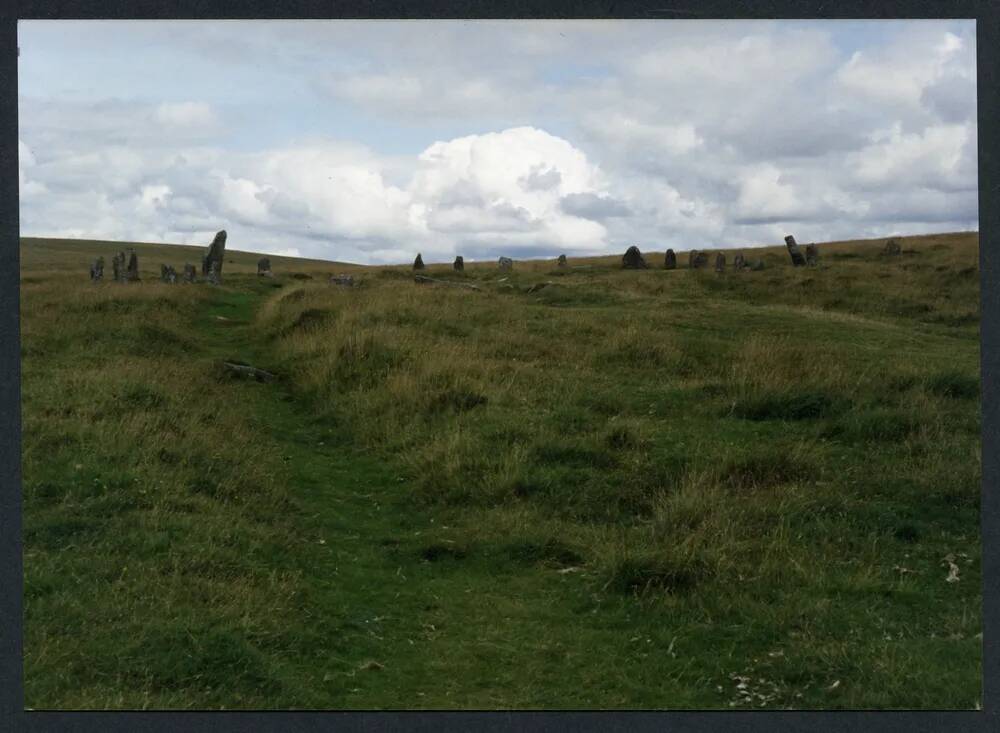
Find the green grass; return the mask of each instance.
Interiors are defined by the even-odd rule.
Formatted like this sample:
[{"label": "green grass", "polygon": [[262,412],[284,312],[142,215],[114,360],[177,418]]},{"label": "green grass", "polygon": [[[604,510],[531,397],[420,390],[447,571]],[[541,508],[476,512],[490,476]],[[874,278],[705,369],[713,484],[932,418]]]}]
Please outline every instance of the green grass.
[{"label": "green grass", "polygon": [[[86,262],[119,244],[22,240],[22,359],[26,704],[33,708],[972,708],[980,702],[981,622],[977,237],[961,234],[904,238],[901,257],[881,258],[877,241],[821,245],[821,267],[795,270],[780,250],[765,250],[760,272],[621,271],[612,257],[570,262],[589,269],[558,271],[551,262],[519,262],[503,283],[492,264],[467,262],[463,276],[431,263],[429,275],[480,283],[481,292],[413,284],[406,268],[369,268],[272,257],[273,282],[254,277],[255,255],[233,252],[221,288],[157,283],[158,265],[198,261],[199,252],[143,244],[141,285],[89,284]],[[280,375],[273,383],[234,378],[220,361],[246,362]],[[334,289],[325,276],[350,271],[361,286]],[[960,567],[960,581],[948,584],[948,558]]]}]

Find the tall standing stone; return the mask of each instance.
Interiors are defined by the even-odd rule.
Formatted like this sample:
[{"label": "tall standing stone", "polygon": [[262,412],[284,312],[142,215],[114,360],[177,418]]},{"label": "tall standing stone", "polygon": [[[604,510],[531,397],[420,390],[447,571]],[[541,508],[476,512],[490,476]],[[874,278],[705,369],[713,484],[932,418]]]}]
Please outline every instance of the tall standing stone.
[{"label": "tall standing stone", "polygon": [[637,246],[633,245],[627,249],[622,258],[622,267],[625,269],[646,269],[647,265]]},{"label": "tall standing stone", "polygon": [[196,283],[197,273],[195,264],[185,263],[183,270],[183,275],[182,282],[187,283]]},{"label": "tall standing stone", "polygon": [[134,249],[130,249],[129,252],[127,269],[126,274],[126,280],[129,282],[138,282],[140,279],[138,271],[138,260],[137,255]]},{"label": "tall standing stone", "polygon": [[103,278],[104,263],[105,264],[103,256],[99,256],[91,265],[90,272],[91,280],[95,282],[101,281]]},{"label": "tall standing stone", "polygon": [[818,246],[814,243],[806,244],[805,251],[805,255],[806,263],[811,266],[817,265],[819,259]]},{"label": "tall standing stone", "polygon": [[413,266],[413,270],[421,270],[426,269],[420,253],[418,253],[414,261]]},{"label": "tall standing stone", "polygon": [[270,260],[266,257],[258,260],[257,267],[257,275],[268,277],[272,276]]},{"label": "tall standing stone", "polygon": [[794,238],[791,234],[785,237],[785,243],[794,266],[805,266],[807,263]]},{"label": "tall standing stone", "polygon": [[564,268],[568,267],[567,259],[565,254],[560,254],[557,260],[557,266],[560,268]]},{"label": "tall standing stone", "polygon": [[225,230],[221,230],[216,234],[205,255],[202,262],[202,275],[206,276],[210,275],[211,263],[216,263],[216,278],[221,281],[223,260],[224,256],[227,234]]},{"label": "tall standing stone", "polygon": [[464,261],[463,257],[459,255],[460,256],[456,256],[453,265],[453,269],[456,271],[464,271]]},{"label": "tall standing stone", "polygon": [[220,263],[216,260],[209,261],[207,279],[210,284],[219,285],[221,281],[220,270]]},{"label": "tall standing stone", "polygon": [[676,269],[677,265],[677,261],[675,252],[671,249],[667,249],[665,254],[665,258],[664,265],[665,269],[670,270]]},{"label": "tall standing stone", "polygon": [[724,253],[717,253],[715,263],[715,271],[718,273],[722,273],[725,269],[726,259]]},{"label": "tall standing stone", "polygon": [[513,261],[507,257],[501,256],[498,260],[498,266],[500,270],[505,271],[510,271],[513,265]]}]

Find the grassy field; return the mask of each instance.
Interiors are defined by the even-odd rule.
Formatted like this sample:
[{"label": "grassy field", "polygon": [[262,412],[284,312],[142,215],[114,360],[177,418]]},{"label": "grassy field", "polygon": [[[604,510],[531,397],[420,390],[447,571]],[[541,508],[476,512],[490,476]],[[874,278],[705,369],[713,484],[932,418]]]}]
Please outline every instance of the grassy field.
[{"label": "grassy field", "polygon": [[[414,283],[408,266],[373,268],[273,257],[274,280],[255,277],[256,254],[228,252],[223,286],[158,283],[159,264],[200,263],[201,248],[139,245],[142,284],[89,283],[86,266],[99,253],[109,260],[120,244],[22,239],[21,274],[26,706],[33,708],[317,708],[970,709],[981,703],[979,277],[976,233],[901,238],[902,255],[880,256],[882,241],[825,243],[820,267],[793,269],[783,249],[747,250],[768,265],[760,272],[664,271],[661,252],[647,254],[653,270],[622,271],[617,258],[516,263],[512,273],[499,273],[493,263],[468,263],[464,274],[433,264],[426,274],[478,284],[480,291]],[[220,368],[226,358],[278,373],[275,382],[241,381]],[[325,279],[338,272],[353,272],[359,286],[339,289]]]}]

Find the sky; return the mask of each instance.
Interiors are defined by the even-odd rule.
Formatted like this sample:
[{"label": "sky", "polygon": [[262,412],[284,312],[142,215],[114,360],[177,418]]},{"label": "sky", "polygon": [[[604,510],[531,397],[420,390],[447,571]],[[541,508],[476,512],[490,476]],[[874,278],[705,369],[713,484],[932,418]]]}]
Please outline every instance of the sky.
[{"label": "sky", "polygon": [[643,251],[780,244],[787,233],[801,242],[978,229],[975,21],[375,21],[19,21],[19,178],[21,235],[208,245],[217,229],[226,229],[232,249],[364,263],[405,263],[421,252],[426,262],[538,257],[616,253],[635,243]]}]

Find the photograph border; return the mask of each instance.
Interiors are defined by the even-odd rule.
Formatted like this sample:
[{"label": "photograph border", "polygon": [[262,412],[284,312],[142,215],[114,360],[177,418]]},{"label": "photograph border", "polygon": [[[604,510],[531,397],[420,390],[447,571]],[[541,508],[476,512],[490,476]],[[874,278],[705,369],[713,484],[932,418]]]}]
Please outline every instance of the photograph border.
[{"label": "photograph border", "polygon": [[[1000,402],[1000,254],[997,239],[1000,228],[1000,169],[998,75],[1000,48],[1000,4],[986,0],[900,0],[885,2],[854,0],[708,0],[704,2],[568,2],[473,2],[420,0],[408,3],[234,0],[53,1],[25,0],[0,9],[0,161],[7,173],[0,178],[0,374],[0,660],[0,730],[147,731],[312,730],[518,730],[827,731],[853,729],[880,731],[1000,731],[1000,662],[995,641],[1000,634]],[[499,711],[226,712],[202,711],[63,712],[25,711],[22,654],[22,598],[19,286],[19,217],[17,173],[17,21],[33,19],[282,19],[485,19],[496,18],[529,19],[976,19],[978,134],[982,455],[983,690],[981,711]]]}]

